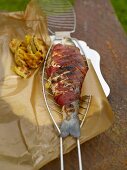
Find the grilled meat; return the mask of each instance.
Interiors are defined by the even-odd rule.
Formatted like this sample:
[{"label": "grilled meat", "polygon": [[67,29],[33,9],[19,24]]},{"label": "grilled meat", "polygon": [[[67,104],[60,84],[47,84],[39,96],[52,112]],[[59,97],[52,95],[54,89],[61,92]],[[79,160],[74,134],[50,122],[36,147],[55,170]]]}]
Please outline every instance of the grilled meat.
[{"label": "grilled meat", "polygon": [[61,137],[65,137],[70,134],[71,135],[75,137],[79,137],[80,135],[80,131],[79,120],[77,114],[78,113],[80,96],[82,85],[86,74],[88,70],[87,62],[83,60],[85,60],[84,56],[81,55],[79,48],[76,47],[70,38],[64,38],[61,44],[56,44],[52,49],[51,56],[49,57],[46,71],[48,76],[51,81],[51,87],[56,103],[60,105],[62,107],[63,121],[62,125],[61,126]]}]

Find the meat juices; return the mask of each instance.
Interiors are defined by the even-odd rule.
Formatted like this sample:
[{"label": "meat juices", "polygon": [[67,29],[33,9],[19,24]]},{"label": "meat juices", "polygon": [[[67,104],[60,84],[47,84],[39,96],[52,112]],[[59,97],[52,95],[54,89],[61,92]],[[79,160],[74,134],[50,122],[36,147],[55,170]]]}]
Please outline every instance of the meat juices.
[{"label": "meat juices", "polygon": [[80,52],[79,48],[75,46],[76,45],[72,42],[71,38],[64,38],[61,43],[54,45],[51,51],[51,53],[49,57],[46,70],[47,74],[47,75],[51,81],[51,89],[54,96],[54,98],[57,104],[59,104],[62,108],[63,121],[60,128],[62,137],[67,137],[65,136],[71,135],[77,138],[80,136],[80,127],[78,115],[80,96],[82,85],[85,77],[88,70],[88,66],[85,58]]}]

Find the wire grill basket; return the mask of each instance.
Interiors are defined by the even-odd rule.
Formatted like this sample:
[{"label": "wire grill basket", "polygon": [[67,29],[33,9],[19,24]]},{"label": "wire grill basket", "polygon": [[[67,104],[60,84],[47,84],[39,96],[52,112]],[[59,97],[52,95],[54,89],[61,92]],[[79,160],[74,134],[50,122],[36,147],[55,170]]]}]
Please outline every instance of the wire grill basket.
[{"label": "wire grill basket", "polygon": [[[50,33],[55,36],[52,41],[52,43],[49,49],[46,57],[44,63],[42,74],[42,79],[43,93],[46,106],[49,113],[58,132],[59,137],[61,133],[59,126],[62,120],[60,112],[61,112],[61,109],[59,105],[54,101],[52,93],[49,89],[46,88],[46,85],[49,80],[48,80],[45,69],[47,64],[47,60],[50,54],[53,44],[57,43],[58,42],[65,36],[69,36],[73,41],[79,48],[80,49],[82,54],[85,55],[82,48],[79,43],[77,39],[71,38],[70,35],[73,32],[75,32],[76,24],[76,15],[74,9],[72,5],[69,1],[65,0],[39,0],[39,4],[40,4],[47,17],[48,23],[48,28]],[[82,127],[84,123],[90,106],[91,100],[91,96],[85,96],[81,99],[80,103],[80,107],[78,117],[79,115],[80,124],[80,128]],[[61,136],[60,138],[60,150],[61,166],[61,170],[64,170],[63,153],[63,140]],[[82,163],[80,145],[80,141],[78,137],[77,142],[78,153],[79,165],[79,170],[82,170]],[[58,117],[59,117],[59,121],[57,123],[56,119],[56,117],[58,121]]]}]

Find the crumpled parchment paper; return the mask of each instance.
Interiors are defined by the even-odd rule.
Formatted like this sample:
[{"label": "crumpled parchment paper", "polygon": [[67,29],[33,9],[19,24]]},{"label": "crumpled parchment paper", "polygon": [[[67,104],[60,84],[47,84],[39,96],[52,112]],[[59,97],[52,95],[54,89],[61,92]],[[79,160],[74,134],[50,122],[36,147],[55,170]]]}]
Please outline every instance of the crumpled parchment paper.
[{"label": "crumpled parchment paper", "polygon": [[[38,35],[45,40],[48,45],[50,41],[47,31],[47,28],[44,16],[43,15],[36,4],[32,0],[28,5],[25,12],[16,12],[8,13],[4,12],[0,13],[0,82],[0,170],[32,170],[39,169],[47,163],[59,156],[59,139],[58,135],[54,129],[53,123],[46,109],[44,102],[42,93],[41,76],[41,68],[35,71],[35,73],[28,79],[23,79],[15,74],[11,69],[14,62],[12,54],[9,48],[9,43],[12,38],[24,38],[25,35],[29,33]],[[89,70],[83,85],[82,91],[82,95],[92,95],[92,99],[88,114],[85,122],[81,130],[81,136],[80,141],[82,143],[90,139],[103,132],[110,127],[113,120],[113,114],[110,106],[100,84],[96,74],[94,70],[90,61],[89,62]],[[67,137],[64,141],[64,153],[71,151],[76,145],[75,140],[71,137]]]}]

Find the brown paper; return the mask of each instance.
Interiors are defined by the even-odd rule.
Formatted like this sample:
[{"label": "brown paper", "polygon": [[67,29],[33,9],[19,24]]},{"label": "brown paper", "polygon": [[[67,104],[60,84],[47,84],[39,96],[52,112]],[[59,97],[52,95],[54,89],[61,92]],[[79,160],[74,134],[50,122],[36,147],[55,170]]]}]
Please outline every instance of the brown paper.
[{"label": "brown paper", "polygon": [[[34,74],[28,79],[23,79],[15,74],[11,69],[11,67],[13,64],[13,57],[8,45],[12,38],[24,38],[25,34],[30,33],[35,34],[35,33],[42,37],[48,43],[50,42],[45,24],[37,19],[42,16],[41,21],[44,19],[41,14],[36,5],[31,1],[26,10],[25,13],[21,12],[11,13],[1,13],[0,16],[0,85],[0,170],[32,170],[39,169],[47,163],[59,156],[59,138],[55,130],[51,119],[46,109],[43,98],[42,94],[41,75],[41,70],[36,70]],[[92,99],[88,114],[84,125],[81,130],[81,143],[82,143],[105,131],[105,130],[109,128],[113,120],[113,114],[94,70],[89,60],[89,70],[83,85],[82,91],[82,95],[92,95]],[[64,152],[66,153],[73,149],[76,145],[75,140],[69,137],[64,140]],[[55,118],[59,121],[59,116]]]}]

